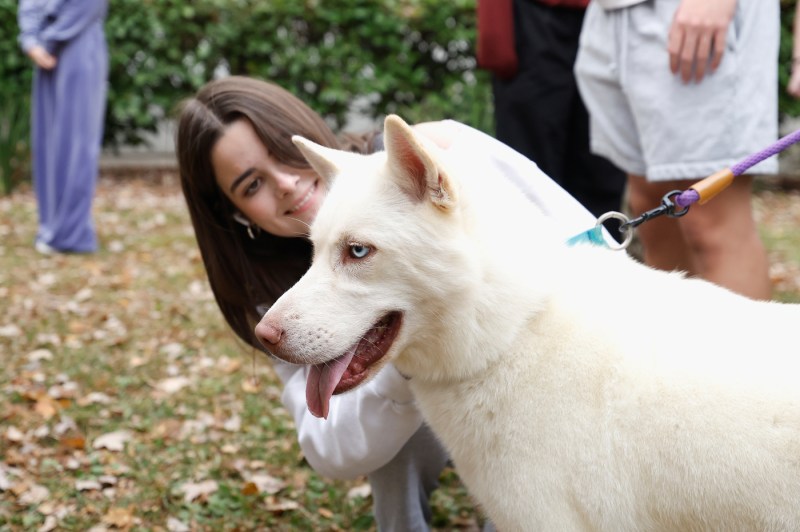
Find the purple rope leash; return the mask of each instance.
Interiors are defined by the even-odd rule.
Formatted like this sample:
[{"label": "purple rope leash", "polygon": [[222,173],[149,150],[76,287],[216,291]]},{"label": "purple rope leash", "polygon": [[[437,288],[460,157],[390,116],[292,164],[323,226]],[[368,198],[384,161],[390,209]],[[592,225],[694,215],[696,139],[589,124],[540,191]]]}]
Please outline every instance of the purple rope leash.
[{"label": "purple rope leash", "polygon": [[[756,153],[749,156],[732,166],[730,170],[734,177],[741,175],[747,170],[753,166],[770,157],[779,153],[800,140],[800,129],[785,136],[766,148]],[[700,193],[690,187],[676,196],[674,200],[676,205],[684,208],[695,203],[700,200]]]},{"label": "purple rope leash", "polygon": [[609,212],[599,218],[595,227],[572,238],[567,242],[571,243],[588,240],[596,243],[594,231],[599,231],[604,221],[611,217],[621,221],[618,230],[625,235],[624,242],[612,249],[625,249],[632,239],[634,229],[643,223],[654,218],[664,215],[673,218],[679,218],[687,213],[690,205],[698,202],[702,205],[714,197],[732,183],[735,178],[760,162],[784,150],[791,145],[800,142],[800,129],[790,134],[785,136],[766,148],[748,157],[731,167],[718,171],[695,183],[686,191],[674,190],[669,192],[663,197],[660,206],[643,213],[632,219],[618,212]]},{"label": "purple rope leash", "polygon": [[692,189],[688,189],[684,191],[675,198],[675,203],[682,208],[685,208],[697,202],[701,198],[698,192]]},{"label": "purple rope leash", "polygon": [[783,137],[767,148],[746,158],[740,162],[731,167],[734,176],[738,176],[754,165],[770,157],[779,153],[800,140],[800,129]]}]

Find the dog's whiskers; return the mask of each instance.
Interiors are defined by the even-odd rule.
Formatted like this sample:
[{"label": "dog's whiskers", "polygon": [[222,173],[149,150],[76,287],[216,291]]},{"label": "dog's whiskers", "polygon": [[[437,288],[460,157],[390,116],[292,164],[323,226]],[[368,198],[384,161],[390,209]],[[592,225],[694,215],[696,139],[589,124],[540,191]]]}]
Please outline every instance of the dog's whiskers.
[{"label": "dog's whiskers", "polygon": [[[289,217],[289,219],[300,222],[301,223],[306,226],[307,229],[310,230],[311,225],[307,222],[299,218],[291,217]],[[302,233],[298,232],[297,235],[300,236],[307,236],[308,233]]]}]

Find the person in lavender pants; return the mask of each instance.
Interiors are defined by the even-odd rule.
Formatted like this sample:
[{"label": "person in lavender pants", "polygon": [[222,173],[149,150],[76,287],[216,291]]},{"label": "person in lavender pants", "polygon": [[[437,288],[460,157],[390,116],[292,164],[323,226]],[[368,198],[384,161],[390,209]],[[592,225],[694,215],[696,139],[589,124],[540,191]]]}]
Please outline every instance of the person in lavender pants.
[{"label": "person in lavender pants", "polygon": [[31,112],[33,179],[37,202],[39,224],[35,242],[36,249],[42,253],[65,252],[86,253],[96,251],[98,244],[92,216],[92,207],[103,132],[108,76],[108,53],[103,25],[108,11],[108,0],[21,0],[18,7],[19,45],[35,64],[32,93]]}]

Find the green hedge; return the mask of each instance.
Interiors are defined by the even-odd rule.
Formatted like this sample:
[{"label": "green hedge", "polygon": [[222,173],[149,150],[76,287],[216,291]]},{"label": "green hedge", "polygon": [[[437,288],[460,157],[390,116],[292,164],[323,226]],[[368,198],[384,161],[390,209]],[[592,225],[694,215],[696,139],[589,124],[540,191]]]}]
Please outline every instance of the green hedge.
[{"label": "green hedge", "polygon": [[[358,95],[366,105],[360,111],[373,117],[397,111],[410,121],[453,117],[485,130],[491,127],[491,95],[487,73],[475,70],[473,45],[475,38],[475,0],[304,0],[111,0],[106,30],[111,56],[111,64],[105,144],[110,147],[141,142],[141,132],[154,130],[161,119],[173,111],[175,104],[214,76],[224,72],[257,76],[275,81],[301,97],[337,127],[343,125],[348,108]],[[31,69],[15,43],[15,31],[0,35],[0,93],[5,101],[22,101],[29,92]],[[0,0],[0,26],[16,29],[16,0]]]},{"label": "green hedge", "polygon": [[192,2],[169,0],[113,0],[106,30],[113,54],[111,106],[108,142],[134,141],[136,129],[149,127],[180,98],[191,93],[218,72],[252,75],[275,81],[297,94],[337,125],[341,125],[348,107],[356,95],[376,94],[366,113],[373,116],[398,110],[413,114],[422,106],[441,115],[459,116],[479,125],[488,117],[485,103],[491,99],[485,83],[472,83],[475,64],[471,44],[474,40],[475,1],[405,0],[401,1],[347,0],[306,1],[288,0],[204,0]]},{"label": "green hedge", "polygon": [[[278,82],[301,97],[337,127],[343,124],[348,107],[359,94],[366,106],[360,111],[374,117],[396,111],[410,121],[451,117],[490,131],[492,122],[491,92],[487,73],[474,68],[475,0],[111,0],[106,30],[111,54],[111,65],[105,145],[109,147],[139,143],[143,132],[154,131],[158,123],[172,112],[176,103],[220,72],[253,75]],[[28,173],[27,113],[31,74],[30,63],[16,45],[16,0],[0,0],[0,26],[9,30],[0,35],[0,186],[5,190]],[[791,26],[795,0],[782,0],[783,28],[780,68],[782,114],[800,115],[800,102],[784,96],[791,55]]]},{"label": "green hedge", "polygon": [[793,25],[796,0],[781,0],[781,39],[779,59],[779,109],[782,116],[800,116],[800,100],[793,98],[787,94],[785,88],[789,80],[791,72],[793,37]]},{"label": "green hedge", "polygon": [[29,166],[29,110],[31,74],[30,61],[21,53],[16,41],[16,0],[0,0],[0,25],[4,30],[0,35],[0,194],[9,192],[13,184],[27,177]]}]

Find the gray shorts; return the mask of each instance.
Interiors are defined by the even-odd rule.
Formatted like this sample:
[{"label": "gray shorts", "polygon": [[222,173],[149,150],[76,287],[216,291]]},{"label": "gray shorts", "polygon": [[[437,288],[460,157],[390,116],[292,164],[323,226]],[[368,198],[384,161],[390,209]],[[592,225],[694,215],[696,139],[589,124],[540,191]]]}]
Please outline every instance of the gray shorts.
[{"label": "gray shorts", "polygon": [[[650,181],[701,178],[732,165],[770,145],[778,136],[778,79],[777,68],[780,27],[778,0],[738,0],[734,19],[729,28],[725,51],[718,70],[707,74],[699,84],[694,81],[686,84],[670,71],[667,41],[670,25],[680,0],[648,0],[632,7],[606,11],[591,1],[585,17],[575,71],[581,94],[590,113],[591,150],[607,158],[630,174],[643,175]],[[778,163],[773,157],[753,167],[750,173],[777,173]]]}]

